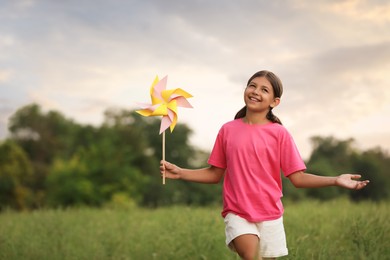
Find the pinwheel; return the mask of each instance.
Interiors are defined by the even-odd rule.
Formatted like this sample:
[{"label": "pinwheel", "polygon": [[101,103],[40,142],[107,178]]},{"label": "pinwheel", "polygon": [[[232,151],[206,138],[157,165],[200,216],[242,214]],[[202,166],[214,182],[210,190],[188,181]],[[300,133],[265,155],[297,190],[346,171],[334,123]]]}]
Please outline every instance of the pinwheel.
[{"label": "pinwheel", "polygon": [[[162,116],[159,134],[163,133],[162,138],[162,158],[165,162],[165,130],[169,127],[171,132],[173,131],[177,123],[178,115],[178,111],[177,107],[181,107],[192,108],[191,104],[187,100],[187,98],[191,98],[193,96],[180,88],[170,90],[166,90],[167,76],[160,80],[157,75],[150,89],[151,100],[152,104],[143,104],[141,110],[137,110],[136,112],[143,116]],[[163,184],[165,184],[165,172],[163,175]]]}]

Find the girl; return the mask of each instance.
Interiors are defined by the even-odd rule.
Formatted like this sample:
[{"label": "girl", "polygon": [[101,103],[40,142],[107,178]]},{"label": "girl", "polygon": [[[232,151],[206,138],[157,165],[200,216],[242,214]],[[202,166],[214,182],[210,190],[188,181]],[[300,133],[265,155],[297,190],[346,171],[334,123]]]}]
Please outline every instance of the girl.
[{"label": "girl", "polygon": [[164,171],[167,178],[203,183],[218,183],[224,176],[223,191],[223,207],[222,214],[225,222],[226,244],[243,259],[260,259],[269,258],[274,259],[288,254],[283,223],[282,184],[280,170],[297,188],[310,188],[332,186],[338,186],[351,189],[360,189],[366,186],[369,181],[357,181],[361,176],[357,174],[345,174],[335,177],[326,177],[305,173],[306,167],[291,136],[278,118],[273,114],[272,109],[279,105],[283,89],[280,79],[273,73],[269,71],[259,71],[250,78],[244,93],[245,106],[237,113],[234,120],[223,125],[220,130],[208,161],[209,167],[195,170],[181,168],[165,161],[161,161],[160,170],[162,175]]}]

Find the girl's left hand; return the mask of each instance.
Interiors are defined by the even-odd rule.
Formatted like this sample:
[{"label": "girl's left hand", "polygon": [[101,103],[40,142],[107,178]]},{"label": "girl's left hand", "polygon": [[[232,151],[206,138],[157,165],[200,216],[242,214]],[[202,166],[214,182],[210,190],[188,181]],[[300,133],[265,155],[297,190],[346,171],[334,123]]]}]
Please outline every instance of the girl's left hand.
[{"label": "girl's left hand", "polygon": [[361,177],[361,175],[357,174],[342,174],[336,178],[336,185],[342,187],[346,188],[351,189],[359,190],[365,187],[369,182],[369,180],[362,180],[364,181],[354,180],[355,179],[360,179]]}]

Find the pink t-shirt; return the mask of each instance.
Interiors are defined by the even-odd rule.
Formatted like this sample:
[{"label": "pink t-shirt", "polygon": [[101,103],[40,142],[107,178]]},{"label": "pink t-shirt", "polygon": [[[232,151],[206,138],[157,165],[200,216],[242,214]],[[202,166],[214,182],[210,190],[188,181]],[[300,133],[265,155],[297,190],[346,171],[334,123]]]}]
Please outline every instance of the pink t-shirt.
[{"label": "pink t-shirt", "polygon": [[226,169],[224,178],[223,191],[223,207],[222,216],[225,217],[229,212],[234,213],[242,217],[251,222],[258,222],[266,220],[273,220],[282,216],[284,211],[281,200],[282,194],[282,190],[281,169],[285,177],[295,172],[307,169],[294,142],[292,137],[285,127],[276,123],[270,123],[263,125],[250,125],[243,122],[242,119],[236,119],[223,125],[219,132],[209,159],[208,163],[213,166]]}]

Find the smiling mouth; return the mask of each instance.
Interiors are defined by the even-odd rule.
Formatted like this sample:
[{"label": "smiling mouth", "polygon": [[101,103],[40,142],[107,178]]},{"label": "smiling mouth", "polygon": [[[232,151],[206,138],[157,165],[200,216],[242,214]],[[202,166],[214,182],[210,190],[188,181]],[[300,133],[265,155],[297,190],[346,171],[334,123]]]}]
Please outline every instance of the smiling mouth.
[{"label": "smiling mouth", "polygon": [[256,102],[260,102],[260,100],[256,98],[252,97],[249,97],[249,100]]}]

